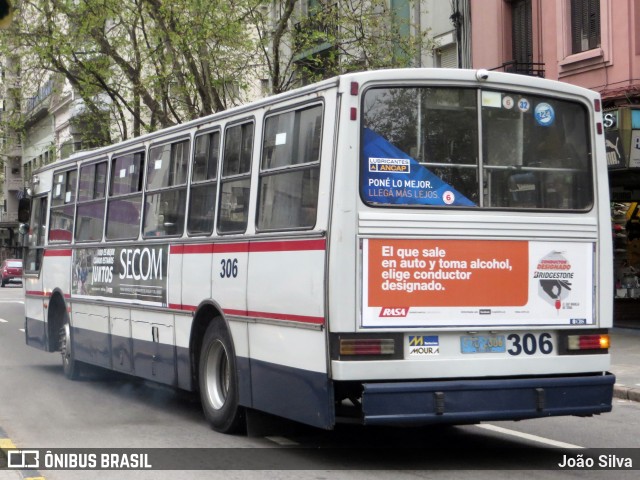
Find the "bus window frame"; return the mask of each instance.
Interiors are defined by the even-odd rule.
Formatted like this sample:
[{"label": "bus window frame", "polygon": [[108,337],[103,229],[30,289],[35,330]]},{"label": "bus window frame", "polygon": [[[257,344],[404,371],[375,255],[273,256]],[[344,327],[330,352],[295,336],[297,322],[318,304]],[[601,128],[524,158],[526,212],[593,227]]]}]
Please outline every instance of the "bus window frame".
[{"label": "bus window frame", "polygon": [[[105,212],[105,221],[103,229],[103,237],[105,241],[123,241],[136,240],[140,237],[143,214],[144,189],[146,170],[146,164],[148,160],[148,149],[143,145],[138,145],[132,148],[118,152],[112,153],[109,159],[108,180],[108,185],[106,201],[107,205]],[[109,216],[111,204],[111,200],[125,200],[140,195],[140,218],[138,222],[137,234],[134,236],[112,238],[108,236]],[[138,191],[115,195],[112,194],[115,163],[118,158],[128,155],[134,155],[142,152],[141,171],[141,175],[138,181],[139,187]]]},{"label": "bus window frame", "polygon": [[[253,165],[256,153],[257,125],[256,118],[254,115],[233,121],[226,124],[223,129],[223,137],[221,143],[221,159],[219,171],[218,199],[216,207],[216,212],[215,231],[218,236],[240,235],[246,234],[249,226],[249,218],[251,203],[251,184],[253,180]],[[246,217],[244,227],[240,230],[231,230],[225,231],[221,230],[222,206],[223,186],[225,182],[245,181],[249,180],[249,195],[246,199]],[[250,156],[249,167],[248,171],[242,173],[229,175],[225,177],[224,172],[226,157],[227,132],[232,128],[245,126],[243,125],[251,125],[253,130],[252,135]],[[242,139],[241,142],[241,148],[240,153],[242,153]]]},{"label": "bus window frame", "polygon": [[[143,181],[143,198],[141,212],[141,216],[140,233],[143,239],[178,238],[182,236],[185,230],[187,217],[189,182],[190,173],[192,168],[194,140],[190,134],[184,134],[164,141],[149,144],[146,150],[147,155]],[[179,192],[183,190],[184,204],[182,210],[183,215],[182,220],[182,228],[177,232],[172,234],[152,235],[145,233],[145,223],[148,209],[150,206],[147,201],[147,198],[162,194],[166,192]],[[151,153],[152,149],[170,146],[170,162],[173,158],[173,146],[187,141],[186,164],[186,169],[184,183],[172,185],[149,188],[149,173],[151,168]]]},{"label": "bus window frame", "polygon": [[[49,211],[49,218],[47,228],[47,234],[46,243],[49,245],[67,245],[73,243],[75,229],[77,197],[78,196],[79,166],[76,164],[71,166],[67,166],[59,170],[55,170],[52,174],[51,199],[48,207]],[[72,209],[71,230],[59,230],[70,233],[70,237],[68,240],[52,239],[51,235],[53,223],[53,218],[58,212],[62,212],[65,208]],[[56,195],[56,200],[60,199],[62,202],[54,205],[54,195],[56,185],[64,185],[64,190],[60,196]],[[55,178],[59,175],[64,175],[64,183],[57,183]],[[69,185],[69,176],[72,172],[76,175],[73,181],[73,185]],[[72,198],[67,202],[66,197],[70,191]]]},{"label": "bus window frame", "polygon": [[[304,231],[311,231],[315,229],[318,222],[318,207],[320,195],[319,187],[321,179],[320,176],[320,171],[322,163],[322,150],[324,135],[326,116],[326,104],[323,98],[319,99],[313,99],[293,105],[288,105],[281,108],[266,112],[262,120],[258,165],[256,195],[256,204],[254,220],[254,225],[256,233],[268,233]],[[259,223],[261,200],[261,192],[262,178],[295,172],[317,169],[318,181],[318,191],[316,195],[315,216],[313,225],[304,227],[298,226],[283,228],[260,228]],[[317,160],[298,164],[289,164],[284,166],[265,168],[263,166],[264,154],[265,150],[266,126],[268,119],[280,115],[291,113],[295,114],[302,111],[312,109],[315,107],[320,107],[320,114],[321,120],[318,144],[318,155]]]},{"label": "bus window frame", "polygon": [[[34,227],[33,216],[37,210],[34,206],[37,201],[41,202],[40,216],[40,222],[37,228],[44,229],[40,238],[40,242],[33,245],[30,244],[27,237],[27,246],[23,263],[23,271],[25,276],[39,278],[43,263],[44,251],[48,244],[48,223],[50,208],[49,191],[35,196],[31,200],[31,212],[29,226],[30,232]],[[35,250],[36,258],[38,262],[37,268],[32,270],[28,268],[28,254]],[[44,200],[44,207],[41,206]]]},{"label": "bus window frame", "polygon": [[[190,170],[187,188],[187,198],[185,229],[187,237],[209,237],[216,233],[216,229],[218,213],[218,203],[220,194],[219,190],[222,167],[223,147],[223,128],[219,125],[198,131],[194,135],[192,140],[193,146],[190,161]],[[213,218],[210,232],[197,233],[189,230],[189,221],[191,218],[192,196],[192,192],[194,188],[204,188],[209,185],[213,185],[215,189],[214,194],[214,198],[216,202],[213,209]],[[218,133],[218,153],[216,161],[216,170],[214,178],[202,180],[194,180],[196,147],[197,139],[206,135],[214,135]]]},{"label": "bus window frame", "polygon": [[[378,89],[394,89],[445,88],[470,89],[475,91],[477,103],[476,111],[478,144],[477,149],[478,157],[477,162],[472,166],[477,170],[478,182],[478,201],[476,206],[450,205],[409,204],[382,204],[370,202],[364,199],[362,185],[365,168],[363,134],[365,117],[364,113],[360,117],[358,124],[358,159],[359,163],[358,196],[363,205],[369,208],[433,211],[446,210],[478,210],[489,212],[548,213],[566,213],[587,214],[593,211],[597,204],[596,175],[594,134],[595,126],[593,116],[593,106],[582,97],[570,94],[562,95],[557,95],[537,89],[532,90],[525,87],[514,85],[501,85],[497,87],[450,85],[439,83],[407,83],[391,82],[367,84],[361,91],[359,106],[361,112],[365,111],[365,98],[368,91]],[[484,157],[483,118],[482,92],[498,92],[509,93],[520,97],[530,95],[578,104],[584,109],[585,115],[586,138],[588,142],[587,151],[589,160],[587,164],[590,192],[590,202],[588,207],[580,209],[528,208],[491,207],[485,206],[485,195],[483,185],[485,172],[494,170],[485,165]],[[471,164],[467,165],[460,164],[466,168],[471,168]],[[429,167],[428,163],[418,162]]]},{"label": "bus window frame", "polygon": [[[80,163],[78,166],[78,191],[76,199],[76,221],[74,227],[74,232],[73,237],[74,243],[94,243],[103,241],[105,237],[107,210],[107,202],[110,179],[110,157],[103,157],[96,160],[93,159],[85,163]],[[77,234],[78,220],[78,210],[83,206],[95,204],[99,204],[101,202],[103,203],[102,228],[100,239],[96,240],[90,240],[78,239]],[[97,167],[97,165],[103,163],[104,163],[106,167],[104,189],[101,197],[84,200],[79,200],[79,185],[82,170],[86,167]],[[96,172],[94,168],[94,174],[93,185],[95,189]]]}]

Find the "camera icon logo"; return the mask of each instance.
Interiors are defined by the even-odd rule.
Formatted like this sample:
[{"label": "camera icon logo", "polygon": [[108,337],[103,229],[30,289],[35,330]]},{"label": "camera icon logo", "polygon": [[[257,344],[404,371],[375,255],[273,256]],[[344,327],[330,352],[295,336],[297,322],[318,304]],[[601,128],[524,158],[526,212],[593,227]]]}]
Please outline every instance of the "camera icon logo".
[{"label": "camera icon logo", "polygon": [[35,469],[39,468],[39,450],[7,450],[8,462],[7,467],[10,469]]}]

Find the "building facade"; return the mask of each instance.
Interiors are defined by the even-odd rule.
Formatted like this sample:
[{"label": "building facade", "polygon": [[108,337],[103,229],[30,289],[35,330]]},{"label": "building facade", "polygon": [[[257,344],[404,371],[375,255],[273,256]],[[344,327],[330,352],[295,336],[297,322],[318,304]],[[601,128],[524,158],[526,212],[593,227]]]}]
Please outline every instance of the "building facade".
[{"label": "building facade", "polygon": [[611,199],[612,233],[614,238],[615,260],[616,305],[618,318],[640,307],[640,283],[637,275],[640,270],[640,217],[638,211],[640,199],[640,0],[471,0],[473,59],[473,67],[540,76],[581,86],[600,92],[602,96]]},{"label": "building facade", "polygon": [[[583,86],[601,92],[606,111],[607,144],[610,161],[610,180],[613,199],[628,207],[624,218],[640,196],[640,56],[640,0],[452,0],[445,2],[438,0],[388,0],[386,4],[404,36],[427,34],[432,43],[417,52],[409,64],[419,67],[482,68],[539,76]],[[30,173],[43,164],[65,156],[82,147],[82,136],[74,117],[82,117],[82,105],[64,82],[49,79],[39,86],[20,89],[15,58],[6,65],[2,91],[5,117],[17,110],[26,116],[24,135],[5,129],[3,149],[4,161],[4,195],[0,229],[17,228],[17,200],[29,185]],[[303,28],[313,28],[328,34],[341,25],[319,20],[318,9],[336,8],[337,3],[321,0],[300,0],[291,21],[293,33]],[[319,34],[317,43],[293,59],[301,65],[309,65],[308,60],[321,58],[336,47]],[[16,235],[0,232],[0,242],[13,244],[18,241]],[[273,2],[274,19],[281,10],[282,2]],[[334,73],[331,68],[326,68],[326,77]],[[266,95],[268,88],[254,96]]]}]

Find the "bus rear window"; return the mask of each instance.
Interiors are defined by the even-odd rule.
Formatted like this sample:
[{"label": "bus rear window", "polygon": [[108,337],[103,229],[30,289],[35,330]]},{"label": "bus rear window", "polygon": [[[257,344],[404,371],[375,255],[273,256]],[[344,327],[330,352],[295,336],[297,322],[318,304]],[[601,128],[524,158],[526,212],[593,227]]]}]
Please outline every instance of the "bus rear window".
[{"label": "bus rear window", "polygon": [[445,87],[404,88],[372,88],[365,92],[363,110],[361,181],[361,197],[367,204],[383,206],[448,206],[516,209],[588,210],[593,202],[592,174],[588,114],[587,109],[579,103],[531,94]]}]

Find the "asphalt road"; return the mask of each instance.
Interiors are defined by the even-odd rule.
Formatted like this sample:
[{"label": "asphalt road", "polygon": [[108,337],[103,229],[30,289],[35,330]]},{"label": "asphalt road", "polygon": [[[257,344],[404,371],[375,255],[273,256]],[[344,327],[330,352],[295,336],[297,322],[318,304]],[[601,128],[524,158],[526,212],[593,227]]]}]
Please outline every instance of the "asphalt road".
[{"label": "asphalt road", "polygon": [[[536,470],[537,467],[551,468],[564,454],[577,455],[577,447],[622,449],[604,452],[622,458],[633,456],[634,469],[640,469],[640,404],[615,399],[614,412],[591,418],[565,417],[453,427],[412,429],[366,428],[359,426],[341,426],[331,433],[277,421],[272,431],[260,436],[229,436],[216,433],[205,424],[197,396],[123,375],[95,371],[74,382],[64,379],[59,354],[42,352],[24,345],[22,289],[18,286],[0,289],[0,427],[17,447],[50,449],[73,448],[119,448],[142,449],[150,448],[227,449],[202,452],[191,450],[181,452],[200,454],[217,459],[223,467],[235,470],[189,471],[93,471],[42,470],[43,477],[54,480],[97,478],[101,479],[264,478],[300,479],[473,478],[510,479],[518,473],[508,470],[521,467],[530,478],[637,478],[638,471],[588,471]],[[11,477],[0,469],[0,480]]]}]

